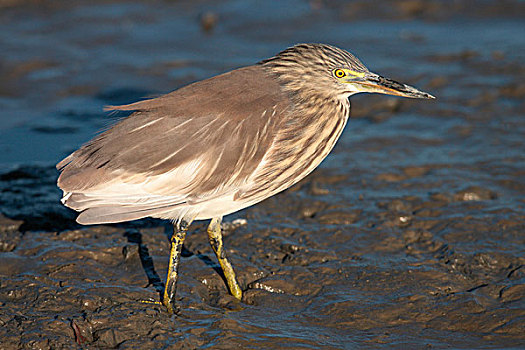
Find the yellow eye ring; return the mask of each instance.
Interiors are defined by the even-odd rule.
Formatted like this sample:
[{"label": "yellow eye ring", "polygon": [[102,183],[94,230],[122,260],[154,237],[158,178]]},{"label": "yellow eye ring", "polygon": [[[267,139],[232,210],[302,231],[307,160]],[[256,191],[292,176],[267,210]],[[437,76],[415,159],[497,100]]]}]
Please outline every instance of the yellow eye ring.
[{"label": "yellow eye ring", "polygon": [[338,69],[334,70],[334,73],[333,73],[336,78],[341,78],[345,76],[346,76],[346,74],[344,70],[340,69]]}]

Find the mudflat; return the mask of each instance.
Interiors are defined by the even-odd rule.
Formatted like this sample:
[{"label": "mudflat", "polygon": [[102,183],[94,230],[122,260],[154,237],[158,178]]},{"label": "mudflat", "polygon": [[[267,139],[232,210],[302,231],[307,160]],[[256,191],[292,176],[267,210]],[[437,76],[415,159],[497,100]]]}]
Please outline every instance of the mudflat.
[{"label": "mudflat", "polygon": [[[0,100],[3,110],[0,120],[0,339],[1,349],[31,348],[212,349],[493,348],[518,348],[525,343],[525,162],[524,151],[525,119],[525,40],[523,34],[523,1],[483,2],[456,1],[452,6],[436,1],[281,2],[272,5],[255,2],[158,2],[73,1],[54,5],[30,2],[7,2],[0,12],[0,72]],[[116,225],[82,226],[75,223],[75,213],[61,206],[54,164],[113,120],[101,111],[105,104],[127,103],[263,59],[299,41],[329,42],[353,52],[372,70],[423,89],[438,97],[435,101],[415,101],[381,96],[359,95],[351,98],[352,116],[336,148],[319,169],[292,188],[257,205],[225,218],[225,246],[245,294],[241,303],[229,295],[207,238],[205,221],[192,224],[183,252],[177,295],[179,313],[170,316],[163,307],[140,300],[159,300],[168,264],[170,223],[151,219]]]}]

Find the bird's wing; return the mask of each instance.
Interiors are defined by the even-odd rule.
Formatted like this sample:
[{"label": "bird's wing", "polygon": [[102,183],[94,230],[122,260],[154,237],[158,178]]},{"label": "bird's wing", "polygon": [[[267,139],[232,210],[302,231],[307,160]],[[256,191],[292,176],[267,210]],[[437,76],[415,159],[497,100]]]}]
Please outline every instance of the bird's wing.
[{"label": "bird's wing", "polygon": [[62,171],[57,184],[64,192],[63,203],[79,211],[105,207],[107,212],[140,211],[147,216],[154,210],[184,203],[198,202],[207,198],[234,192],[244,184],[257,167],[272,144],[276,131],[292,106],[286,94],[282,92],[279,84],[259,66],[250,66],[193,84],[158,98],[111,108],[117,110],[131,110],[135,112],[89,142],[56,165]]}]

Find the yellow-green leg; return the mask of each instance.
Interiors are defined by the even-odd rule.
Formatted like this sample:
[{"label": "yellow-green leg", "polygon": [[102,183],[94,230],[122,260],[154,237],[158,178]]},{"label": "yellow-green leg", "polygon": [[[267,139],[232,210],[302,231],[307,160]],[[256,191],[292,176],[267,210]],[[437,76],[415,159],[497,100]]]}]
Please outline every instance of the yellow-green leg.
[{"label": "yellow-green leg", "polygon": [[171,248],[169,264],[167,278],[162,302],[165,307],[167,307],[169,313],[174,313],[175,307],[175,297],[178,272],[178,267],[181,255],[182,248],[185,238],[189,223],[183,220],[182,220],[174,226],[174,232],[171,238]]},{"label": "yellow-green leg", "polygon": [[242,291],[237,282],[236,278],[235,273],[231,264],[227,259],[226,254],[223,248],[223,243],[222,239],[221,226],[222,216],[217,218],[213,218],[210,223],[207,230],[210,244],[216,255],[225,277],[227,282],[230,293],[237,299],[241,300],[242,296]]}]

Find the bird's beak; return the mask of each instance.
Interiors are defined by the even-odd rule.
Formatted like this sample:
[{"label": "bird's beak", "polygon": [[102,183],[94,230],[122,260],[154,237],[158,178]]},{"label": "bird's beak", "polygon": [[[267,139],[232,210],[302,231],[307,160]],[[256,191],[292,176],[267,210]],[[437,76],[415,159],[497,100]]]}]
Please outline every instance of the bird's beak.
[{"label": "bird's beak", "polygon": [[376,93],[412,98],[434,99],[435,97],[425,92],[419,90],[409,85],[403,84],[370,72],[365,74],[362,78],[353,82],[360,87],[361,92]]}]

